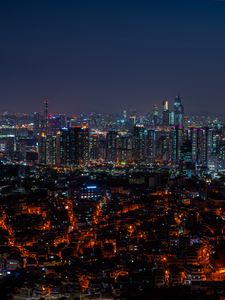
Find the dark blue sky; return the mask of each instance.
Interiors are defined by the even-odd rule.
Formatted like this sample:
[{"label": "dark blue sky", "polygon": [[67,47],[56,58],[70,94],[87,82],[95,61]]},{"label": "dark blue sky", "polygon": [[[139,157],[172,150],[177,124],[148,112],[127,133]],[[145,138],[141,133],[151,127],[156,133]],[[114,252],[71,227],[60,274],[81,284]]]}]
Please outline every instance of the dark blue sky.
[{"label": "dark blue sky", "polygon": [[48,97],[51,112],[79,112],[84,111],[115,112],[127,108],[135,108],[143,112],[151,110],[154,103],[161,104],[165,98],[171,99],[179,92],[182,96],[187,112],[225,112],[225,2],[212,0],[151,1],[83,0],[51,0],[8,1],[0,2],[0,110],[23,111],[27,112],[41,109],[42,97]]}]

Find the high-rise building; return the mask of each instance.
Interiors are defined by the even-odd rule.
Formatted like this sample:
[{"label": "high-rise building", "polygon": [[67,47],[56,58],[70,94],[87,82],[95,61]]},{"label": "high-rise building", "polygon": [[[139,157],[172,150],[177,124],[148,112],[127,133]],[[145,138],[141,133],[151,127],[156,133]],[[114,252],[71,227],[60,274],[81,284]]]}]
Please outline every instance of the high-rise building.
[{"label": "high-rise building", "polygon": [[188,127],[190,128],[186,128],[184,132],[184,139],[189,140],[190,140],[192,149],[192,162],[195,163],[197,162],[198,152],[198,128],[194,127]]},{"label": "high-rise building", "polygon": [[46,138],[46,164],[49,165],[58,165],[60,162],[59,155],[60,157],[60,135],[59,133],[55,135],[48,135]]},{"label": "high-rise building", "polygon": [[96,131],[92,131],[94,130],[90,131],[89,142],[90,156],[90,160],[94,161],[99,159],[100,158],[99,155],[99,136]]},{"label": "high-rise building", "polygon": [[168,100],[164,100],[166,101],[163,101],[163,105],[162,120],[162,125],[166,126],[170,125],[170,116],[169,105]]},{"label": "high-rise building", "polygon": [[193,127],[186,129],[186,138],[187,138],[191,141],[192,149],[192,162],[200,166],[207,167],[208,165],[209,158],[213,155],[213,140],[214,140],[213,136],[213,132],[207,127],[201,127],[199,128]]},{"label": "high-rise building", "polygon": [[135,109],[131,110],[127,113],[127,116],[129,116],[128,125],[129,123],[130,128],[134,128],[132,127],[136,124],[137,120],[137,113]]},{"label": "high-rise building", "polygon": [[183,128],[180,128],[182,127],[175,125],[177,126],[174,126],[171,132],[172,138],[171,137],[172,147],[172,161],[175,163],[179,163],[180,161],[181,155],[180,157],[181,152],[181,148],[183,141]]},{"label": "high-rise building", "polygon": [[85,165],[89,162],[89,127],[87,126],[77,126],[73,128],[70,128],[72,148],[74,149],[74,151],[72,155],[72,162],[73,160],[76,165],[82,164]]},{"label": "high-rise building", "polygon": [[45,132],[41,132],[38,137],[38,162],[41,164],[45,164],[47,163],[46,156],[46,134]]},{"label": "high-rise building", "polygon": [[41,126],[41,117],[39,113],[38,112],[34,112],[33,115],[33,124],[34,124],[33,126],[33,130],[35,135],[39,133]]},{"label": "high-rise building", "polygon": [[200,165],[207,167],[208,163],[209,150],[208,143],[208,128],[200,128],[198,129],[197,144],[197,163]]},{"label": "high-rise building", "polygon": [[68,128],[62,128],[60,131],[60,149],[59,154],[60,158],[59,160],[61,165],[69,165],[73,162],[71,161],[70,148],[70,133]]},{"label": "high-rise building", "polygon": [[180,153],[181,151],[180,158],[181,162],[185,164],[186,163],[192,163],[192,145],[190,140],[185,140],[182,145],[181,148]]},{"label": "high-rise building", "polygon": [[128,162],[132,160],[133,158],[133,140],[132,136],[129,132],[125,131],[119,131],[119,137],[117,145],[117,160],[121,162]]},{"label": "high-rise building", "polygon": [[43,110],[41,114],[40,115],[40,132],[45,132],[47,135],[48,123],[48,100],[46,97],[43,101]]},{"label": "high-rise building", "polygon": [[107,160],[110,161],[115,162],[117,159],[117,144],[118,134],[116,130],[110,130],[107,134],[106,142],[107,144]]},{"label": "high-rise building", "polygon": [[218,162],[218,171],[221,173],[225,174],[225,140],[224,138],[221,142],[220,146],[219,147]]},{"label": "high-rise building", "polygon": [[47,162],[47,144],[48,126],[48,99],[45,99],[44,102],[44,109],[43,116],[41,122],[41,129],[38,136],[38,162],[41,164],[46,164]]},{"label": "high-rise building", "polygon": [[86,165],[89,161],[89,128],[86,126],[76,126],[72,128],[64,128],[61,130],[60,139],[60,158],[61,164],[66,165]]},{"label": "high-rise building", "polygon": [[176,96],[175,100],[174,101],[174,107],[173,111],[174,115],[173,117],[173,121],[172,125],[179,126],[181,129],[183,126],[184,119],[183,121],[184,115],[184,109],[183,105],[181,101],[181,97],[180,96]]},{"label": "high-rise building", "polygon": [[133,158],[133,141],[132,136],[129,132],[125,131],[116,131],[112,130],[108,132],[107,137],[107,160],[113,162],[128,162],[132,160]]},{"label": "high-rise building", "polygon": [[154,126],[155,124],[155,126],[160,124],[159,108],[158,107],[155,103],[153,106],[152,117],[152,122]]},{"label": "high-rise building", "polygon": [[154,157],[156,161],[166,162],[171,161],[171,156],[172,158],[171,151],[171,146],[172,148],[171,141],[171,134],[170,130],[160,128],[156,130],[155,129],[155,134],[154,153]]},{"label": "high-rise building", "polygon": [[153,162],[154,158],[154,146],[155,134],[154,130],[151,130],[144,127],[144,125],[138,124],[134,127],[133,137],[134,141],[134,160],[136,161],[140,161]]},{"label": "high-rise building", "polygon": [[192,161],[192,145],[190,140],[188,138],[186,141],[185,139],[182,145],[181,144],[180,157],[180,167],[183,173],[189,176],[191,176],[194,169],[194,165]]}]

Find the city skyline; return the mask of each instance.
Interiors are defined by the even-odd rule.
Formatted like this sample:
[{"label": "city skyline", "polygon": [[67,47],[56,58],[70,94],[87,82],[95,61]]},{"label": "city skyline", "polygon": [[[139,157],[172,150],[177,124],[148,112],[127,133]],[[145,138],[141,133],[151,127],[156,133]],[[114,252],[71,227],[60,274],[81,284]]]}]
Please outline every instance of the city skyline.
[{"label": "city skyline", "polygon": [[0,258],[0,300],[105,300],[225,300],[225,68],[225,0],[132,0],[128,1],[78,0],[73,1],[51,0],[0,1]]},{"label": "city skyline", "polygon": [[58,1],[31,3],[25,0],[21,3],[1,3],[1,36],[2,46],[0,50],[1,64],[1,89],[0,96],[2,110],[27,112],[38,111],[41,99],[47,96],[55,112],[117,112],[130,107],[147,113],[154,104],[162,102],[166,98],[173,99],[176,94],[180,93],[189,113],[210,112],[219,113],[225,110],[222,98],[225,93],[224,82],[224,65],[225,41],[223,32],[225,28],[225,2],[212,0],[202,1],[159,1],[153,3],[145,1],[138,3],[134,0],[128,3],[116,1],[106,3],[102,1],[83,3],[79,1],[65,4]]},{"label": "city skyline", "polygon": [[[130,112],[135,111],[138,115],[143,116],[147,115],[153,112],[155,105],[162,113],[165,101],[168,103],[168,110],[171,111],[173,110],[173,104],[176,97],[181,97],[183,104],[186,105],[185,101],[183,101],[183,97],[178,94],[170,99],[166,98],[162,101],[155,102],[145,111],[139,110],[135,107],[122,107],[121,110],[107,111],[102,110],[96,111],[98,110],[89,111],[91,110],[78,111],[74,111],[70,110],[66,111],[65,110],[59,111],[54,110],[54,102],[49,101],[48,97],[45,97],[39,101],[39,105],[36,110],[31,111],[23,110],[8,109],[2,108],[0,110],[0,114],[5,114],[20,115],[24,114],[31,115],[37,112],[44,115],[45,113],[45,102],[47,99],[49,108],[48,114],[63,114],[69,116],[90,115],[94,114],[105,115],[118,115],[123,114],[124,111]],[[225,113],[221,111],[220,112],[208,111],[204,110],[200,111],[190,111],[189,107],[185,106],[185,116],[201,116],[220,117],[224,117]]]}]

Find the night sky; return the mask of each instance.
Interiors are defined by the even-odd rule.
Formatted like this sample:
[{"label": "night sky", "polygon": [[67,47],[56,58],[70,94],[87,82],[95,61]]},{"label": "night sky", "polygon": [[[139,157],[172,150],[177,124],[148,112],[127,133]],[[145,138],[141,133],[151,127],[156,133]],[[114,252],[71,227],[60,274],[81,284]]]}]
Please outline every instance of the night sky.
[{"label": "night sky", "polygon": [[165,98],[172,99],[179,93],[183,98],[186,112],[225,112],[225,1],[207,0],[184,0],[176,1],[170,0],[140,1],[106,0],[102,1],[68,0],[27,0],[4,0],[0,4],[0,111],[6,110],[24,112],[41,111],[43,97],[48,97],[51,112],[77,113],[82,112],[119,112],[123,109],[134,108],[144,113],[150,111],[154,103],[161,104]]}]

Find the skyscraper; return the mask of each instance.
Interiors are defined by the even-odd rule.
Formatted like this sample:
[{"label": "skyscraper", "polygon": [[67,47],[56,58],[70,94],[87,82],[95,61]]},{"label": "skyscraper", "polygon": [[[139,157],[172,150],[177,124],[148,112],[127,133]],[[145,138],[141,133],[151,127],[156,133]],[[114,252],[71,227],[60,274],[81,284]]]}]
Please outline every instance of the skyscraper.
[{"label": "skyscraper", "polygon": [[154,104],[153,106],[152,117],[152,121],[153,125],[158,125],[160,124],[159,109],[157,105],[158,104]]},{"label": "skyscraper", "polygon": [[74,126],[76,127],[68,128],[62,128],[60,134],[60,158],[61,164],[66,165],[86,165],[89,161],[89,128],[86,126]]},{"label": "skyscraper", "polygon": [[90,156],[90,160],[94,160],[94,161],[98,159],[99,157],[99,153],[98,149],[99,149],[98,145],[99,141],[99,137],[97,133],[93,130],[90,132],[89,139],[89,148]]},{"label": "skyscraper", "polygon": [[51,165],[55,165],[59,164],[59,153],[60,149],[59,144],[59,133],[55,135],[48,135],[46,139],[46,164]]},{"label": "skyscraper", "polygon": [[41,117],[39,113],[38,112],[34,112],[33,115],[33,125],[34,123],[33,128],[33,129],[35,136],[38,132],[39,133],[41,125]]},{"label": "skyscraper", "polygon": [[75,126],[74,128],[70,128],[70,135],[71,149],[74,153],[71,153],[72,157],[72,161],[77,165],[82,164],[82,165],[86,165],[89,161],[89,127],[85,125],[86,126]]},{"label": "skyscraper", "polygon": [[171,134],[170,130],[169,130],[162,128],[157,128],[159,129],[155,130],[155,135],[154,152],[154,156],[155,160],[159,161],[163,162],[161,161],[167,162],[171,160]]},{"label": "skyscraper", "polygon": [[190,140],[185,140],[182,145],[181,148],[181,161],[185,163],[191,163],[192,161],[192,145]]},{"label": "skyscraper", "polygon": [[69,165],[71,164],[70,149],[70,138],[69,129],[67,128],[62,128],[60,131],[60,157],[59,161],[61,165]]},{"label": "skyscraper", "polygon": [[46,156],[46,133],[43,131],[39,134],[38,139],[38,162],[41,164],[46,164],[47,161]]},{"label": "skyscraper", "polygon": [[181,148],[183,141],[183,129],[179,127],[181,126],[175,125],[171,133],[172,135],[172,159],[174,163],[179,163],[180,161]]},{"label": "skyscraper", "polygon": [[38,160],[40,164],[46,164],[47,162],[47,143],[48,125],[48,101],[46,98],[44,101],[44,116],[42,120],[41,129],[40,133],[38,137]]},{"label": "skyscraper", "polygon": [[175,100],[174,101],[174,106],[173,110],[174,116],[173,125],[178,126],[180,127],[178,128],[183,128],[183,123],[184,119],[183,121],[184,115],[184,109],[183,105],[181,101],[181,97],[180,96],[176,96]]},{"label": "skyscraper", "polygon": [[165,127],[166,126],[170,125],[170,116],[169,105],[168,100],[164,100],[166,101],[163,101],[163,106],[162,119],[162,123]]},{"label": "skyscraper", "polygon": [[107,144],[107,160],[110,161],[115,162],[117,159],[117,144],[118,134],[116,130],[110,130],[107,134],[106,142]]},{"label": "skyscraper", "polygon": [[151,130],[144,127],[144,125],[138,124],[134,127],[133,139],[134,137],[134,159],[137,161],[142,161],[153,162],[154,156],[154,146],[155,134],[154,130]]},{"label": "skyscraper", "polygon": [[48,98],[44,99],[44,115],[43,126],[43,130],[46,134],[47,136],[48,128],[48,99],[46,99]]}]

